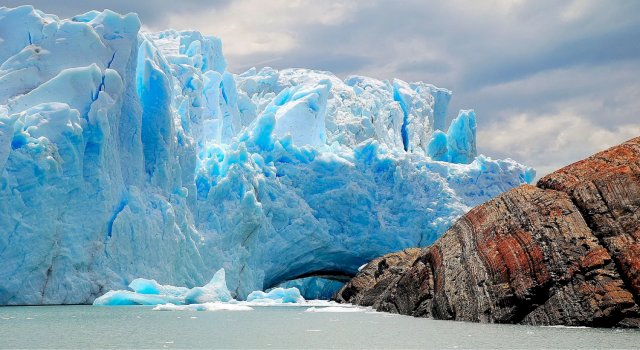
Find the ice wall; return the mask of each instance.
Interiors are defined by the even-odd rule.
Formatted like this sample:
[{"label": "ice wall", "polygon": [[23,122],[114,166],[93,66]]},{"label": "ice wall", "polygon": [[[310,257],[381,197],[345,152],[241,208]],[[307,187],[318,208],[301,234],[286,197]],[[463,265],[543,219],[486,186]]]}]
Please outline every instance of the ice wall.
[{"label": "ice wall", "polygon": [[89,303],[108,290],[123,289],[138,276],[153,279],[162,284],[201,286],[220,268],[225,268],[227,284],[233,297],[244,298],[253,290],[264,290],[297,277],[326,272],[354,273],[362,263],[387,252],[431,243],[470,207],[533,178],[533,171],[510,160],[497,160],[475,155],[475,114],[456,119],[446,134],[434,130],[443,129],[450,92],[424,83],[391,82],[356,76],[342,80],[327,72],[293,69],[278,71],[267,68],[234,75],[227,71],[220,40],[194,31],[142,33],[136,14],[120,15],[107,10],[61,19],[25,6],[14,9],[0,8],[0,262],[0,304],[28,304]]},{"label": "ice wall", "polygon": [[199,254],[202,236],[194,226],[186,196],[189,187],[193,188],[193,170],[183,171],[194,167],[196,149],[190,137],[184,134],[173,107],[175,95],[183,93],[164,83],[175,80],[166,61],[139,32],[140,22],[135,14],[121,16],[110,11],[88,13],[69,20],[62,20],[25,6],[14,9],[0,9],[0,51],[3,57],[0,67],[0,85],[4,88],[0,119],[3,125],[2,154],[0,187],[0,304],[88,303],[107,290],[125,285],[136,276],[161,277],[180,285],[196,285],[211,277],[209,269]]}]

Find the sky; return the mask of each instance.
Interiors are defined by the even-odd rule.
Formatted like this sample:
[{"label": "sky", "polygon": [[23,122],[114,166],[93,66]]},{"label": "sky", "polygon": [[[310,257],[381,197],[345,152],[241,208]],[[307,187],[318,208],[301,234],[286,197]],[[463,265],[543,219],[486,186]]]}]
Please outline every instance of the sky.
[{"label": "sky", "polygon": [[640,0],[599,0],[557,1],[539,0],[429,1],[421,0],[371,1],[189,0],[42,0],[22,1],[2,0],[2,6],[14,6],[29,3],[44,11],[64,18],[91,10],[108,8],[121,13],[137,12],[147,30],[176,29],[193,29],[221,38],[230,71],[240,73],[248,68],[268,66],[276,68],[301,67],[332,71],[340,77],[357,74],[383,79],[399,78],[408,81],[426,81],[453,91],[449,118],[455,117],[459,109],[475,109],[477,116],[479,152],[494,158],[511,158],[537,169],[540,176],[606,148],[640,135]]}]

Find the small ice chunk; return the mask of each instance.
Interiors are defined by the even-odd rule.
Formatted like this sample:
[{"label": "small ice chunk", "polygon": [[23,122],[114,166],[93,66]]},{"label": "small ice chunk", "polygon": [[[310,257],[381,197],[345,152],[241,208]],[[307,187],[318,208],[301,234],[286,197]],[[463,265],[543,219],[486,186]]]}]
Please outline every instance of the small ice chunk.
[{"label": "small ice chunk", "polygon": [[244,305],[216,302],[211,303],[196,304],[184,305],[177,305],[170,303],[162,305],[158,305],[152,309],[155,311],[250,311],[254,310],[251,307]]},{"label": "small ice chunk", "polygon": [[110,291],[98,298],[94,300],[93,305],[100,306],[111,306],[134,305],[156,305],[170,303],[182,304],[182,302],[179,298],[163,295],[142,294],[130,291],[118,290],[114,291]]},{"label": "small ice chunk", "polygon": [[364,312],[371,311],[365,308],[356,307],[338,306],[331,306],[329,307],[311,307],[305,310],[305,312],[326,313],[332,313],[353,312]]},{"label": "small ice chunk", "polygon": [[275,288],[266,293],[262,291],[254,291],[248,295],[247,300],[249,302],[279,303],[302,303],[306,300],[301,296],[300,292],[297,288],[293,287],[294,288]]}]

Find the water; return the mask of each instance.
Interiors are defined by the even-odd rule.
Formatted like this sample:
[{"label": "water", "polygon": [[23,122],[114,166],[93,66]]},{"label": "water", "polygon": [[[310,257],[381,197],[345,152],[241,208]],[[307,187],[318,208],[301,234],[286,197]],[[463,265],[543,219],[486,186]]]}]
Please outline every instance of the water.
[{"label": "water", "polygon": [[254,307],[254,311],[225,311],[205,312],[183,311],[153,311],[148,307],[53,306],[49,307],[0,307],[0,348],[255,348],[500,348],[504,349],[573,348],[636,348],[640,346],[640,330],[539,327],[479,324],[421,319],[382,313],[361,312],[339,313],[305,313],[306,307]]}]

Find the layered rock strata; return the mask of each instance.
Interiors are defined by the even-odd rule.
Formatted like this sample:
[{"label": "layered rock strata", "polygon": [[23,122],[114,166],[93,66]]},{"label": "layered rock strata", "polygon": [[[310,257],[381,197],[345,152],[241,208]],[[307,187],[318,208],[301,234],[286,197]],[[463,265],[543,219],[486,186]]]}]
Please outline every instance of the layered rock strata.
[{"label": "layered rock strata", "polygon": [[335,295],[337,301],[372,306],[378,310],[423,317],[478,322],[610,327],[638,327],[640,323],[640,273],[640,136],[627,142],[559,170],[541,179],[536,186],[524,185],[507,192],[473,209],[456,222],[441,238],[428,248],[407,250],[383,256],[372,261]]}]

